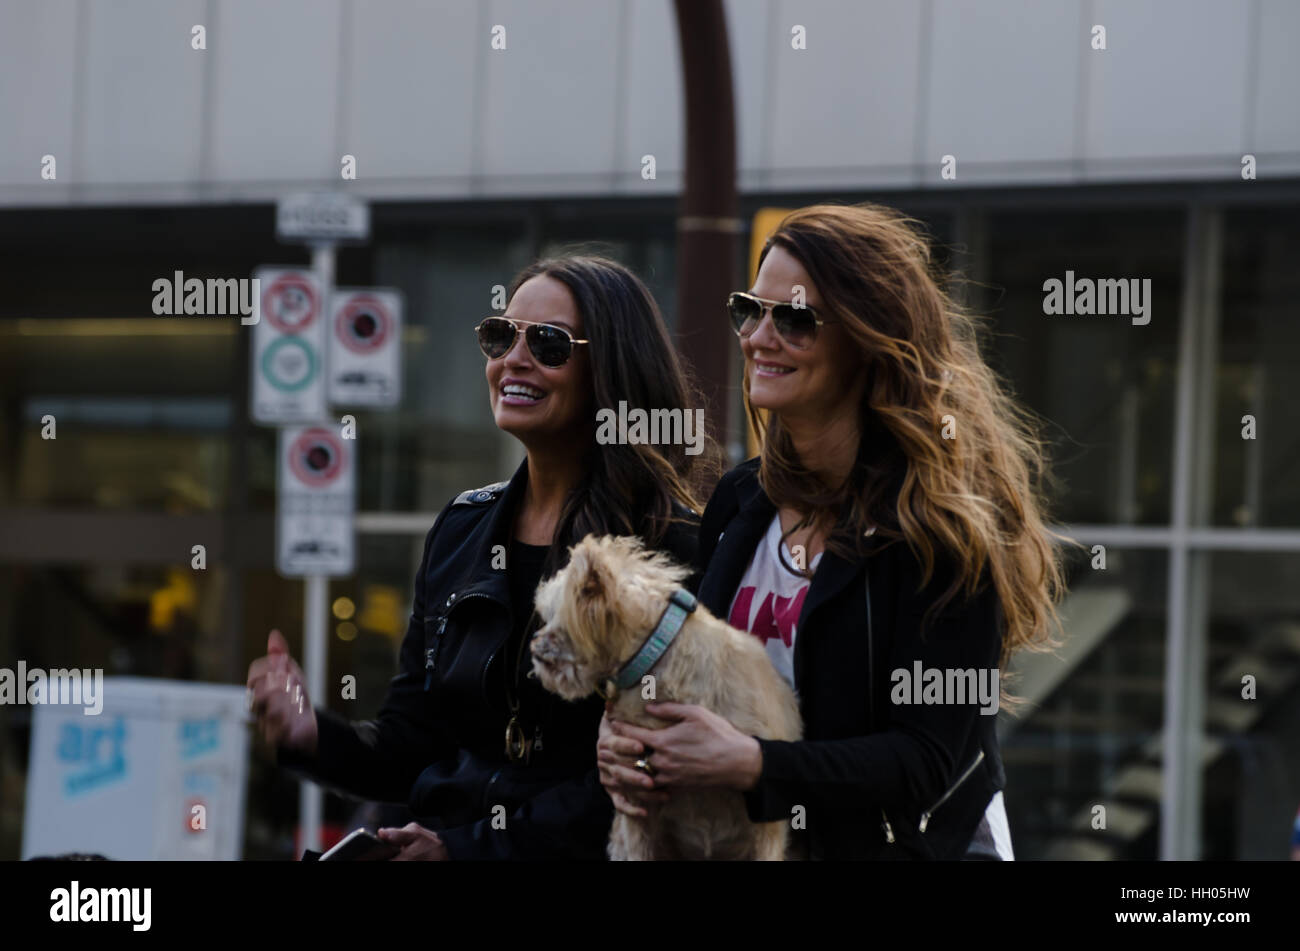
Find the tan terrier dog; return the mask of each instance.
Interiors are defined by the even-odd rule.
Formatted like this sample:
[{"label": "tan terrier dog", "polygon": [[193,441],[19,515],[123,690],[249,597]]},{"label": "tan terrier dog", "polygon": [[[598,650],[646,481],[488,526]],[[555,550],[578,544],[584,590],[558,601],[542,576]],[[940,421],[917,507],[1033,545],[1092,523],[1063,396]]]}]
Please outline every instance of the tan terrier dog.
[{"label": "tan terrier dog", "polygon": [[[573,701],[597,692],[615,696],[612,717],[652,729],[670,724],[645,712],[645,703],[656,700],[701,705],[723,717],[743,733],[768,739],[798,740],[803,730],[795,694],[773,667],[759,640],[726,624],[694,601],[680,586],[690,573],[662,553],[647,551],[637,537],[591,536],[574,545],[568,565],[537,588],[536,609],[544,624],[531,641],[534,673],[548,690]],[[748,817],[741,792],[725,788],[676,789],[667,803],[648,805],[646,818],[615,814],[608,851],[613,860],[705,859],[778,860],[785,858],[787,823],[753,823]],[[654,631],[658,647],[670,639],[666,651],[642,650]],[[643,699],[643,684],[654,685],[649,700]]]}]

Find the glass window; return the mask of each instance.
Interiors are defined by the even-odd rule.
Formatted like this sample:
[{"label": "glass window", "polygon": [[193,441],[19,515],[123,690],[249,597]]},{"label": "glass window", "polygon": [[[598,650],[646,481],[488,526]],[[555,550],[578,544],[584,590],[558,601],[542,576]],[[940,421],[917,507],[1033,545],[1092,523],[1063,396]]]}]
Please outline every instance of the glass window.
[{"label": "glass window", "polygon": [[[971,275],[989,286],[973,289],[975,310],[990,316],[995,335],[988,358],[1031,408],[1048,420],[1054,470],[1062,484],[1054,494],[1054,518],[1067,523],[1167,524],[1170,515],[1172,436],[1185,215],[1178,211],[1107,210],[1104,215],[1091,211],[998,212],[987,217],[987,265]],[[1045,281],[1061,281],[1061,294],[1081,303],[1082,280],[1150,280],[1149,323],[1135,326],[1130,315],[1050,315],[1045,312]],[[1077,294],[1067,292],[1071,279]],[[1113,303],[1124,304],[1117,291]]]},{"label": "glass window", "polygon": [[[1225,214],[1221,306],[1219,325],[1215,433],[1215,471],[1212,522],[1217,525],[1288,527],[1300,526],[1300,415],[1296,382],[1300,375],[1300,273],[1294,264],[1300,256],[1300,206],[1241,210]],[[1254,439],[1249,436],[1247,416],[1253,417]]]},{"label": "glass window", "polygon": [[[0,385],[17,399],[18,427],[5,438],[14,448],[0,484],[4,504],[37,507],[65,506],[178,513],[212,511],[224,507],[228,500],[229,428],[232,414],[231,381],[239,341],[231,323],[194,324],[188,329],[152,318],[56,319],[0,321],[0,350],[13,370]],[[45,424],[53,418],[53,439]]]},{"label": "glass window", "polygon": [[668,215],[648,215],[637,220],[630,226],[627,213],[615,217],[561,221],[548,221],[540,255],[544,257],[572,250],[585,251],[614,259],[631,269],[646,285],[659,306],[670,331],[676,326],[676,252],[675,219]]},{"label": "glass window", "polygon": [[1204,560],[1208,606],[1204,726],[1202,829],[1202,860],[1282,860],[1289,857],[1292,820],[1300,806],[1300,640],[1300,553],[1248,552],[1215,552],[1197,556]]},{"label": "glass window", "polygon": [[1167,555],[1164,551],[1107,549],[1104,563],[1089,548],[1071,551],[1067,559],[1070,593],[1062,606],[1063,644],[1053,653],[1016,655],[1008,688],[1026,701],[1018,718],[1003,711],[998,728],[1007,779],[1005,799],[1017,859],[1153,859],[1157,858],[1161,767],[1159,749],[1163,717]]}]

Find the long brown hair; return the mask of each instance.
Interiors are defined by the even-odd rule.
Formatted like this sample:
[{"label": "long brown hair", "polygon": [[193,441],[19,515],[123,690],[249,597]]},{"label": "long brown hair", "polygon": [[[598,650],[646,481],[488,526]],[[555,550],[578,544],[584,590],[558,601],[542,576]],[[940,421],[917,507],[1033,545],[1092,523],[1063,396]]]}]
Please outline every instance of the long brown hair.
[{"label": "long brown hair", "polygon": [[567,556],[567,548],[589,534],[638,535],[653,549],[661,543],[671,524],[684,518],[674,512],[674,502],[699,513],[702,490],[716,480],[722,457],[716,443],[704,435],[701,453],[688,456],[685,445],[640,443],[597,445],[595,409],[616,408],[621,400],[631,408],[691,410],[705,405],[670,340],[660,309],[647,287],[632,271],[615,261],[595,254],[567,253],[534,262],[515,276],[508,290],[510,298],[526,281],[543,274],[565,285],[572,294],[587,338],[592,382],[591,425],[584,444],[573,448],[588,460],[585,477],[566,501],[544,569],[544,576],[559,568]]},{"label": "long brown hair", "polygon": [[[747,411],[761,442],[760,482],[773,502],[803,512],[804,522],[839,521],[826,546],[844,557],[860,557],[869,529],[907,543],[923,567],[922,589],[930,582],[939,559],[952,568],[952,581],[925,614],[924,624],[960,593],[975,594],[988,574],[1000,600],[1005,624],[1002,634],[1001,665],[1019,648],[1049,646],[1060,623],[1055,606],[1065,590],[1062,567],[1045,522],[1041,486],[1049,473],[1037,419],[1014,400],[981,355],[977,335],[981,323],[948,295],[934,272],[929,239],[921,223],[885,206],[819,204],[795,211],[782,220],[765,245],[759,263],[778,245],[802,263],[820,294],[826,312],[841,323],[860,352],[867,383],[858,412],[862,435],[855,469],[840,487],[825,486],[799,459],[780,417],[772,412],[764,422],[749,400],[748,372],[744,383]],[[945,426],[955,426],[954,438],[942,438]]]}]

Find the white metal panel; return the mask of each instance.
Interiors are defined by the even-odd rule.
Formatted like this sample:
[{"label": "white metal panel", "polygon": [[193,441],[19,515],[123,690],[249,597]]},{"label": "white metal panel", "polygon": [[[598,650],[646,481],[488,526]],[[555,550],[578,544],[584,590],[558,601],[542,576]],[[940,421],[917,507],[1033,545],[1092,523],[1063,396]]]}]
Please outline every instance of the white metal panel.
[{"label": "white metal panel", "polygon": [[770,92],[767,36],[770,22],[775,13],[775,0],[725,0],[725,6],[733,79],[734,104],[737,129],[737,144],[738,182],[742,188],[752,188],[760,184],[765,164],[765,148]]},{"label": "white metal panel", "polygon": [[486,49],[482,102],[484,130],[480,173],[486,177],[482,187],[495,193],[608,193],[615,168],[615,115],[621,4],[593,4],[584,0],[549,0],[544,5],[526,0],[494,0],[488,6],[491,27],[505,27],[506,49],[491,50],[491,32],[467,38]]},{"label": "white metal panel", "polygon": [[[39,194],[38,188],[58,188],[71,180],[76,167],[73,159],[76,37],[76,3],[72,0],[50,0],[36,4],[19,0],[0,0],[0,131],[0,184],[20,186],[23,193]],[[47,154],[55,155],[57,177],[54,182],[41,180],[41,158]]]},{"label": "white metal panel", "polygon": [[[255,0],[222,0],[216,7],[217,30],[209,32],[209,54],[216,58],[213,111],[211,179],[217,181],[263,182],[273,180],[341,182],[335,123],[337,105],[341,15],[341,0],[278,0],[274,4]],[[356,15],[365,15],[363,5]]]},{"label": "white metal panel", "polygon": [[[620,140],[616,145],[616,185],[621,193],[632,195],[659,194],[680,189],[684,158],[684,111],[681,54],[673,7],[669,0],[621,0],[627,11],[623,39],[626,50],[625,62],[620,65],[625,80],[622,86]],[[641,177],[642,159],[644,155],[654,155],[657,177],[652,182]]]},{"label": "white metal panel", "polygon": [[79,180],[91,183],[198,181],[204,119],[202,84],[208,57],[213,55],[211,42],[206,50],[194,50],[191,44],[193,26],[206,25],[204,0],[116,0],[112,4],[88,3],[85,102],[85,134]]},{"label": "white metal panel", "polygon": [[[680,57],[670,0],[388,0],[382,3],[353,0],[130,0],[103,2],[0,0],[0,204],[268,200],[289,187],[338,184],[341,154],[357,155],[359,179],[346,187],[360,195],[398,200],[519,194],[662,194],[679,186],[683,144]],[[1244,150],[1259,155],[1261,178],[1300,173],[1300,67],[1294,54],[1300,9],[1292,0],[1098,0],[1094,3],[1036,3],[1022,0],[726,0],[736,99],[740,184],[745,190],[873,187],[1125,179],[1235,178]],[[211,15],[206,53],[189,49],[189,27]],[[938,156],[958,156],[958,182],[937,181]],[[50,152],[58,158],[58,181],[40,181],[40,157]],[[1089,49],[1092,22],[1107,26],[1108,50]],[[797,22],[808,30],[808,50],[791,50],[790,30]],[[507,26],[507,51],[490,51],[491,25]],[[656,155],[658,181],[639,179],[643,154]]]},{"label": "white metal panel", "polygon": [[[1258,0],[1260,16],[1257,64],[1257,80],[1252,139],[1242,150],[1266,156],[1272,153],[1291,152],[1284,168],[1292,174],[1300,170],[1300,57],[1296,54],[1300,43],[1300,4],[1292,0]],[[1261,157],[1260,178],[1284,169]]]},{"label": "white metal panel", "polygon": [[1227,4],[1216,0],[1096,0],[1095,23],[1106,27],[1107,50],[1092,51],[1088,35],[1080,37],[1087,54],[1087,139],[1083,150],[1090,176],[1149,179],[1237,175],[1247,92],[1249,7],[1245,4]]},{"label": "white metal panel", "polygon": [[[781,0],[766,43],[753,54],[766,60],[763,68],[774,71],[767,150],[773,184],[797,187],[857,183],[904,183],[914,178],[920,45],[923,5],[912,0],[878,0],[849,4],[833,0]],[[792,30],[797,24],[806,28],[807,49],[792,49]]]},{"label": "white metal panel", "polygon": [[477,126],[474,110],[475,63],[487,48],[470,41],[477,34],[478,6],[471,0],[387,0],[383,3],[356,4],[352,15],[344,103],[342,150],[357,157],[358,184],[363,186],[377,179],[427,179],[434,188],[441,184],[459,193],[472,170],[473,136]]},{"label": "white metal panel", "polygon": [[925,147],[920,157],[923,181],[940,184],[940,158],[951,153],[957,161],[955,183],[1022,180],[1029,176],[1060,175],[1064,163],[1072,159],[1077,132],[1080,57],[1085,46],[1081,39],[1082,7],[1076,4],[1043,3],[1039,0],[1005,0],[995,5],[958,0],[936,0],[932,22],[930,66],[923,112],[926,122]]}]

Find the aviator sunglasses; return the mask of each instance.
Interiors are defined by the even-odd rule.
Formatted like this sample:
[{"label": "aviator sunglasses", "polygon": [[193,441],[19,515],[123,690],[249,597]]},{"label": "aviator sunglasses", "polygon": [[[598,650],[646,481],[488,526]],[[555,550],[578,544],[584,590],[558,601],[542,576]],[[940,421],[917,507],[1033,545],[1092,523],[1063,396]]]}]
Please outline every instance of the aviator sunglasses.
[{"label": "aviator sunglasses", "polygon": [[765,310],[770,309],[776,331],[782,339],[794,349],[805,350],[811,347],[815,341],[819,326],[829,322],[820,317],[814,309],[808,306],[796,306],[792,303],[764,299],[745,292],[733,292],[728,296],[727,307],[733,328],[739,337],[744,338],[750,336],[762,321]]},{"label": "aviator sunglasses", "polygon": [[525,324],[523,332],[529,351],[538,362],[549,368],[557,368],[564,365],[570,358],[576,345],[586,344],[590,341],[576,339],[564,328],[544,323],[529,323],[498,316],[491,316],[483,320],[474,328],[480,349],[490,359],[497,359],[508,353],[514,345],[521,323]]}]

